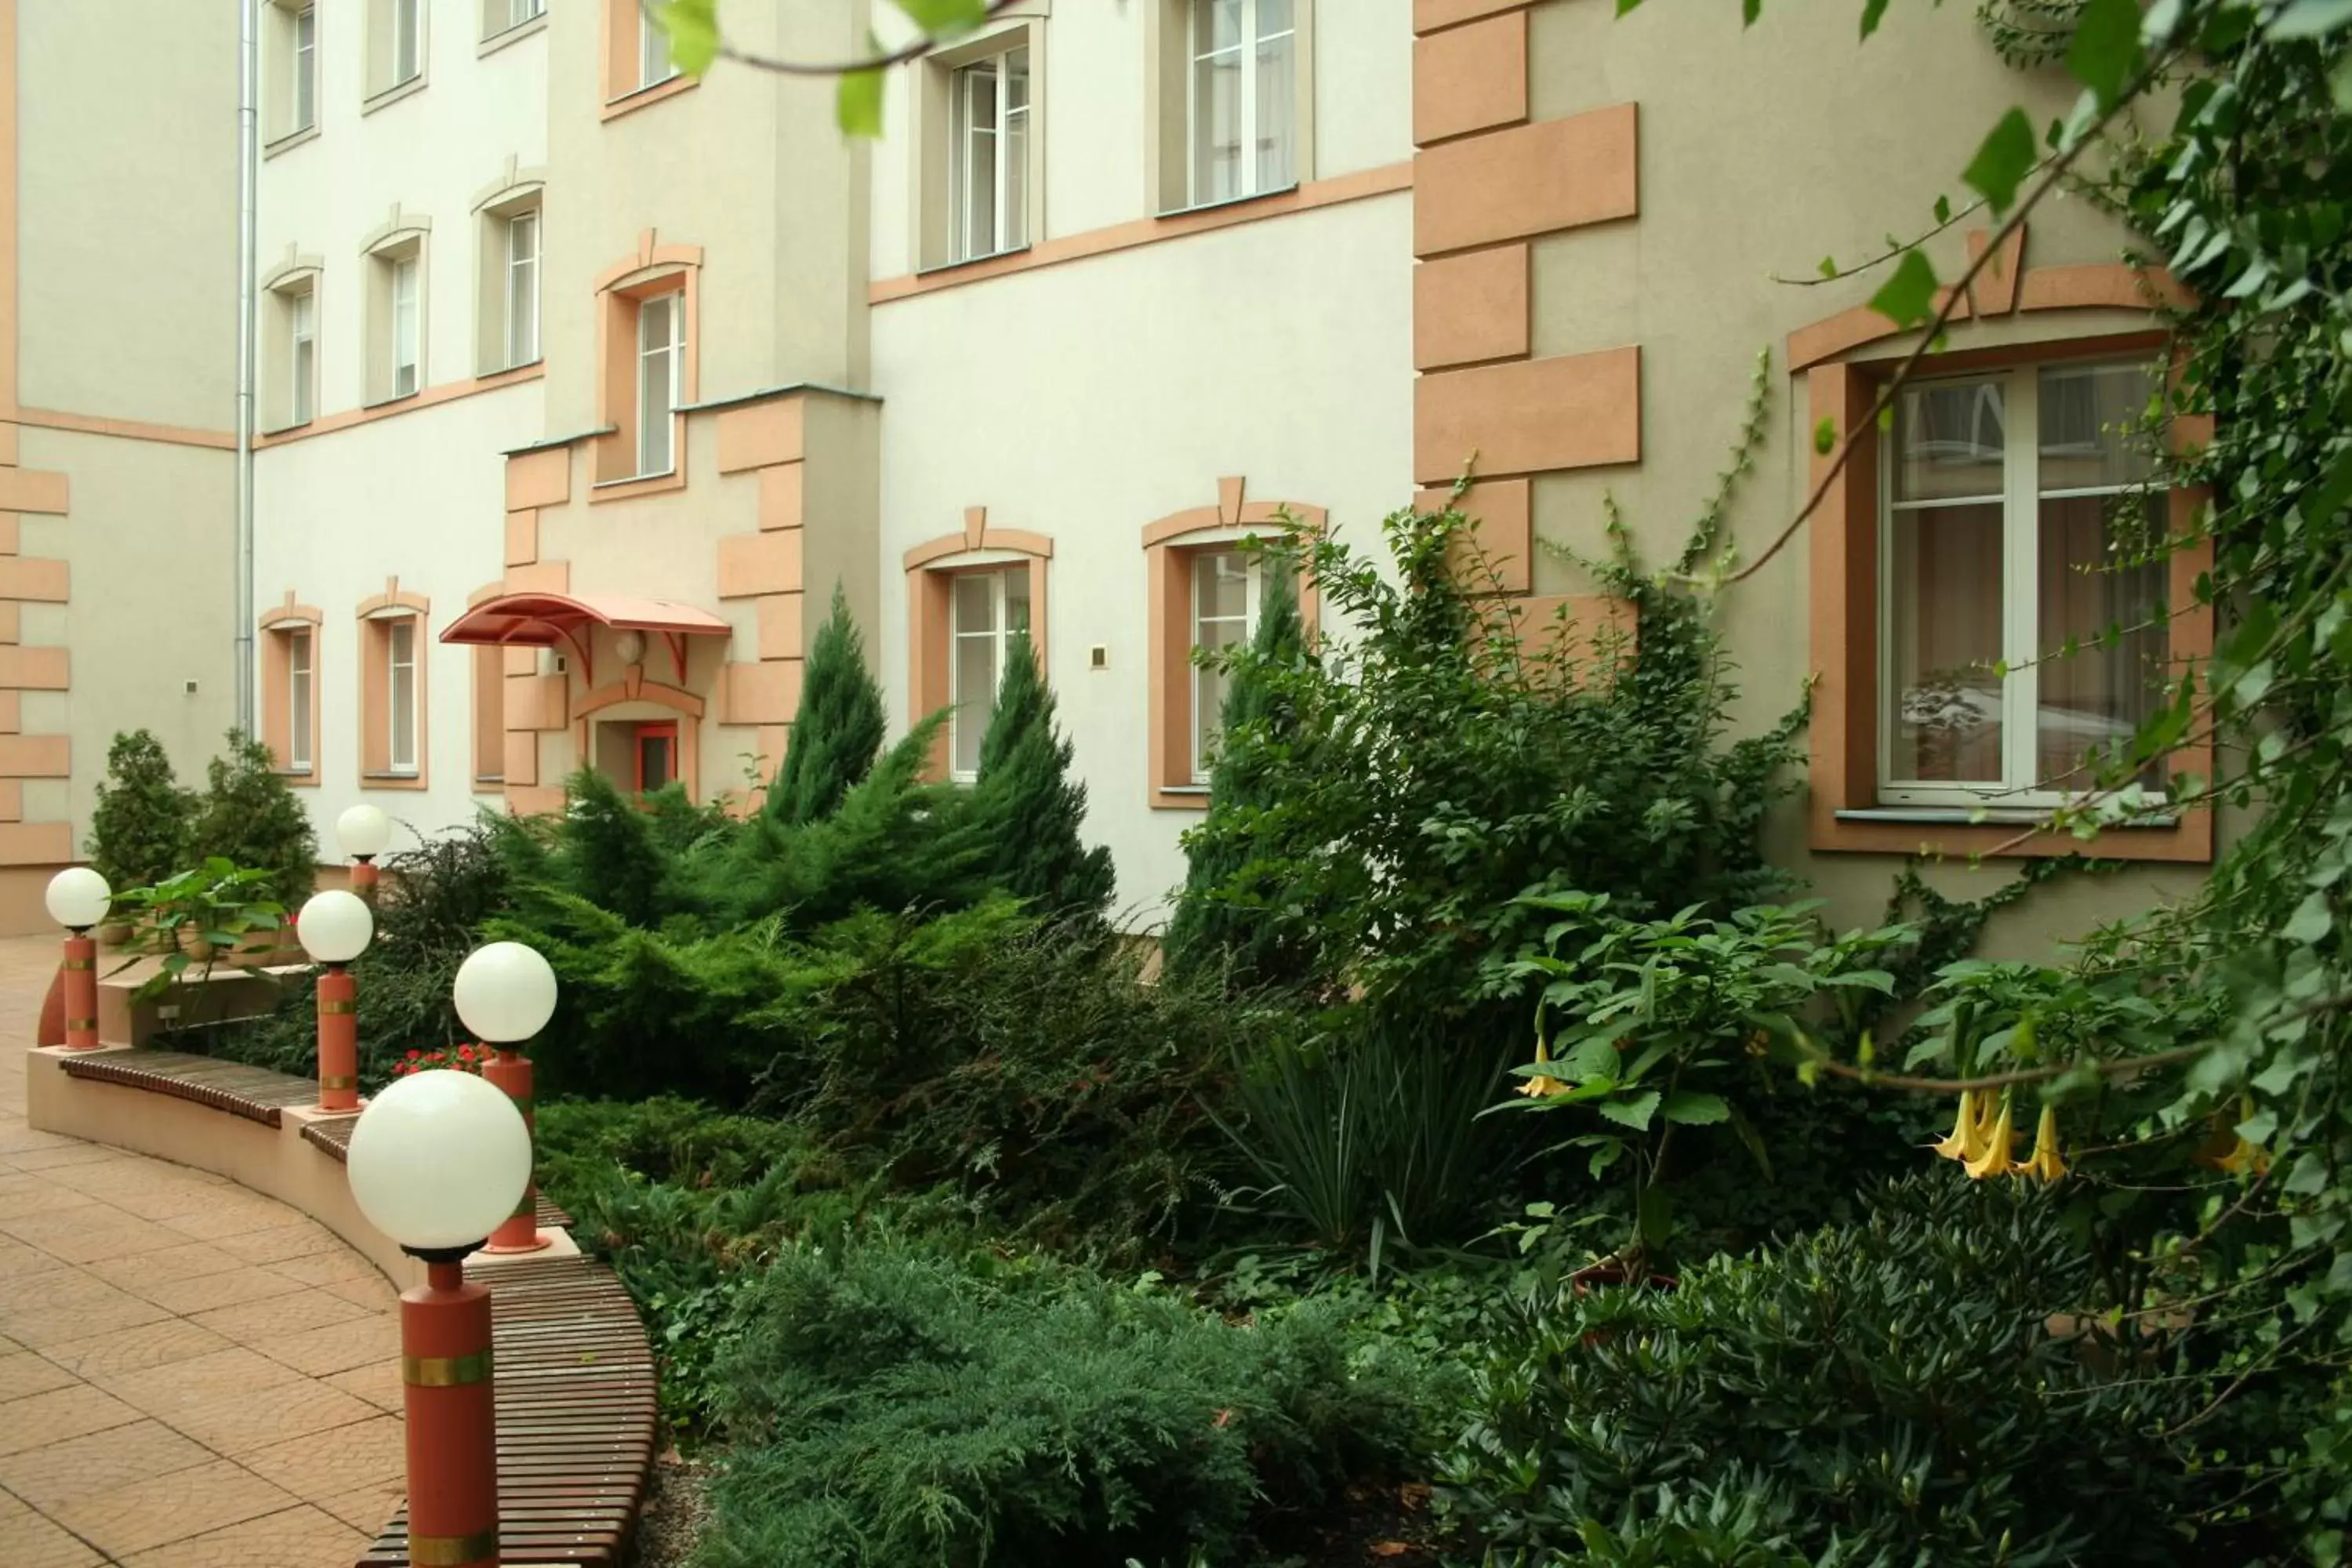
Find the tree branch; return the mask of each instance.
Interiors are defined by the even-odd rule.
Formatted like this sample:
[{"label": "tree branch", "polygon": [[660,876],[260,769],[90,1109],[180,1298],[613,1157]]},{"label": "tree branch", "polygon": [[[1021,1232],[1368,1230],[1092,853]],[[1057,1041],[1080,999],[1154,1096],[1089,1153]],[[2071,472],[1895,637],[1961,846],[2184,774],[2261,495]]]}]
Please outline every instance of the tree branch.
[{"label": "tree branch", "polygon": [[[919,58],[955,40],[926,34],[912,42],[893,50],[853,60],[827,62],[796,61],[755,54],[740,48],[721,36],[718,45],[718,56],[731,62],[778,74],[808,77],[842,77],[883,69]],[[988,0],[982,26],[1019,4],[1023,0]],[[661,25],[656,10],[659,0],[638,0],[641,13],[657,26]]]}]

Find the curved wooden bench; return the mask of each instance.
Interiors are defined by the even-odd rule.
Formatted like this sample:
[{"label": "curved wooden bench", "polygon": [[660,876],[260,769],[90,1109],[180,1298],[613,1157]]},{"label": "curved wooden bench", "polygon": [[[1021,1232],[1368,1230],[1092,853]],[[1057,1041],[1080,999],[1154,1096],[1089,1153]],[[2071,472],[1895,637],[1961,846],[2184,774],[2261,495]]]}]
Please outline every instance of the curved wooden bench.
[{"label": "curved wooden bench", "polygon": [[[341,1117],[331,1120],[308,1123],[301,1128],[301,1137],[339,1162],[347,1162],[349,1140],[357,1117]],[[571,1228],[575,1221],[550,1200],[543,1192],[536,1194],[536,1223],[541,1229]]]},{"label": "curved wooden bench", "polygon": [[258,1068],[186,1053],[137,1048],[103,1050],[62,1058],[59,1066],[71,1078],[130,1087],[194,1102],[274,1128],[281,1126],[284,1109],[315,1104],[319,1091],[315,1082]]},{"label": "curved wooden bench", "polygon": [[[618,1564],[642,1505],[657,1436],[656,1381],[651,1349],[632,1302],[610,1269],[580,1257],[468,1267],[468,1276],[491,1287],[500,1508],[500,1555],[505,1563]],[[404,1507],[356,1563],[354,1568],[408,1568]]]}]

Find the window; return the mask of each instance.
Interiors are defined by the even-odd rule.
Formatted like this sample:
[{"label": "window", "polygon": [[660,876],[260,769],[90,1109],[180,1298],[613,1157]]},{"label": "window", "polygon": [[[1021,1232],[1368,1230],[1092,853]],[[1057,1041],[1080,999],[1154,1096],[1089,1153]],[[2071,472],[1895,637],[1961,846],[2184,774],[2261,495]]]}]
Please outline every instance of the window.
[{"label": "window", "polygon": [[316,289],[306,288],[283,297],[289,322],[289,341],[288,424],[307,425],[315,416],[317,396]]},{"label": "window", "polygon": [[283,765],[288,772],[309,773],[314,769],[315,737],[313,732],[314,656],[314,634],[307,628],[286,633],[289,691],[289,742]]},{"label": "window", "polygon": [[669,39],[666,30],[648,15],[640,10],[637,27],[638,47],[638,85],[640,89],[656,86],[677,77],[679,73],[671,55]]},{"label": "window", "polygon": [[675,721],[642,722],[635,725],[633,737],[634,790],[640,797],[664,788],[677,777],[678,727]]},{"label": "window", "polygon": [[950,777],[966,783],[976,779],[985,734],[993,712],[1012,637],[1030,631],[1029,569],[1025,563],[1006,569],[961,573],[951,578],[950,628]]},{"label": "window", "polygon": [[414,774],[418,771],[417,752],[418,723],[417,624],[415,617],[403,617],[388,624],[386,641],[388,662],[389,722],[388,770],[396,774]]},{"label": "window", "polygon": [[[1190,553],[1192,646],[1197,650],[1218,651],[1244,644],[1253,633],[1258,607],[1257,571],[1242,552],[1229,550],[1202,550]],[[1207,784],[1231,677],[1223,669],[1196,664],[1192,669],[1191,779],[1194,784]]]},{"label": "window", "polygon": [[667,474],[674,466],[674,413],[677,405],[683,324],[682,295],[671,293],[644,299],[638,307],[637,447],[637,474],[643,476]]},{"label": "window", "polygon": [[416,79],[422,68],[422,0],[392,0],[392,68],[389,85],[397,86]]},{"label": "window", "polygon": [[[1889,805],[2048,805],[2076,786],[2086,753],[2127,738],[2159,701],[2168,663],[2167,561],[2147,558],[2147,542],[2164,537],[2167,496],[2147,487],[2151,462],[2126,428],[2148,405],[2151,372],[2142,363],[2066,363],[1922,383],[1901,393],[1882,458],[1881,690],[1885,692],[1880,797]],[[2152,766],[2144,783],[2160,788],[2164,770]]]},{"label": "window", "polygon": [[545,0],[507,0],[508,9],[508,24],[509,27],[519,26],[543,15],[545,10]]},{"label": "window", "polygon": [[419,258],[413,254],[391,261],[391,395],[398,398],[418,391],[421,372],[420,289]]},{"label": "window", "polygon": [[1294,0],[1192,0],[1188,46],[1190,198],[1193,204],[1213,203],[1283,189],[1295,183],[1296,84]]},{"label": "window", "polygon": [[375,788],[425,789],[429,743],[427,721],[430,666],[427,657],[426,625],[431,605],[425,596],[402,591],[396,578],[387,582],[384,593],[364,599],[358,606],[362,708],[359,733],[361,773]]},{"label": "window", "polygon": [[955,260],[970,259],[1019,247],[1027,243],[1027,171],[1029,130],[1029,50],[1024,46],[954,70],[950,109],[954,143],[951,153],[951,226]]},{"label": "window", "polygon": [[289,98],[292,122],[287,127],[289,133],[310,129],[316,124],[316,18],[314,6],[305,5],[296,15],[293,21],[292,73]]},{"label": "window", "polygon": [[510,368],[539,360],[540,215],[534,208],[505,220],[506,238],[505,309],[506,314],[506,364]]}]

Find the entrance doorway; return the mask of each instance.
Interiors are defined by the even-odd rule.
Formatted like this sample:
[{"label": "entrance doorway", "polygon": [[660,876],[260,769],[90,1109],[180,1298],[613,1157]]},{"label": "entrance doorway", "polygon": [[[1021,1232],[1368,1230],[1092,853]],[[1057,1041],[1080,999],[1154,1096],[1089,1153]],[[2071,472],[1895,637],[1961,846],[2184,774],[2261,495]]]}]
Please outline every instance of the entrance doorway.
[{"label": "entrance doorway", "polygon": [[674,721],[639,722],[634,726],[634,788],[640,797],[666,787],[677,777],[677,725]]}]

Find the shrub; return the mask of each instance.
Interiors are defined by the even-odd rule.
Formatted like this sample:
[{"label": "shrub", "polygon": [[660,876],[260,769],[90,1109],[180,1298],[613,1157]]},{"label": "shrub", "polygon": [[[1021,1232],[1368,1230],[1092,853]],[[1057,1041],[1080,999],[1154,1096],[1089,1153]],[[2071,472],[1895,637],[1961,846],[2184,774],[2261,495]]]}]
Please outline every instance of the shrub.
[{"label": "shrub", "polygon": [[704,1550],[714,1568],[970,1568],[983,1562],[1118,1568],[1131,1559],[1154,1563],[1240,1561],[1263,1500],[1307,1505],[1393,1453],[1404,1412],[1393,1393],[1350,1378],[1337,1316],[1305,1307],[1262,1326],[1234,1326],[1160,1292],[1119,1288],[1093,1276],[977,1253],[964,1260],[884,1236],[784,1248],[762,1281],[740,1342],[722,1367],[734,1453],[715,1490],[716,1527]]},{"label": "shrub", "polygon": [[117,891],[156,884],[188,867],[198,802],[194,793],[178,785],[168,754],[153,733],[142,729],[116,734],[109,746],[107,776],[99,783],[87,849],[93,866]]},{"label": "shrub", "polygon": [[763,802],[763,816],[778,823],[803,824],[828,817],[873,767],[887,734],[882,693],[866,664],[861,635],[851,617],[843,591],[836,583],[828,618],[812,645],[800,700],[785,754]]},{"label": "shrub", "polygon": [[1080,837],[1087,801],[1086,785],[1068,777],[1073,744],[1057,731],[1055,699],[1045,684],[1025,631],[1013,637],[998,698],[982,744],[972,808],[992,847],[990,874],[995,886],[1026,901],[1033,910],[1055,918],[1081,916],[1098,921],[1106,914],[1116,887],[1108,849],[1085,847]]},{"label": "shrub", "polygon": [[[2089,1289],[2089,1260],[2064,1237],[2049,1205],[2021,1189],[1922,1178],[1896,1185],[1861,1225],[1823,1230],[1745,1258],[1719,1258],[1685,1275],[1674,1291],[1604,1289],[1587,1297],[1537,1296],[1475,1377],[1459,1442],[1443,1465],[1441,1497],[1455,1518],[1500,1552],[1567,1551],[1599,1520],[1617,1537],[1656,1541],[1724,1518],[1748,1517],[1790,1561],[1958,1564],[2174,1562],[2190,1484],[2149,1433],[2159,1417],[2180,1414],[2172,1380],[2106,1376],[2050,1326],[2053,1313],[2080,1308]],[[1744,1562],[1737,1556],[1650,1556],[1615,1561]]]},{"label": "shrub", "polygon": [[268,871],[268,896],[290,910],[299,907],[314,888],[319,847],[306,811],[278,773],[272,751],[234,729],[226,734],[226,753],[208,762],[206,787],[194,839],[200,853]]}]

